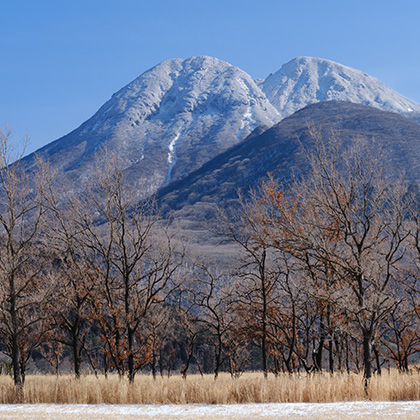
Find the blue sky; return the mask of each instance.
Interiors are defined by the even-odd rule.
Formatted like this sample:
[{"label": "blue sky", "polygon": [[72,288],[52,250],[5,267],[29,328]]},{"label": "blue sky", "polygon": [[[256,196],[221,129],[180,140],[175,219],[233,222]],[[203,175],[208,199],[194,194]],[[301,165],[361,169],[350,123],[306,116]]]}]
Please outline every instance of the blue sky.
[{"label": "blue sky", "polygon": [[68,133],[90,117],[115,92],[148,69],[168,58],[185,58],[196,55],[210,55],[229,62],[257,78],[262,78],[279,69],[281,65],[297,56],[312,56],[326,58],[361,70],[377,78],[408,98],[420,103],[420,1],[354,0],[347,2],[334,1],[208,0],[83,0],[62,1],[54,0],[0,0],[0,123],[12,126],[17,141],[26,131],[31,138],[28,151],[32,151]]}]

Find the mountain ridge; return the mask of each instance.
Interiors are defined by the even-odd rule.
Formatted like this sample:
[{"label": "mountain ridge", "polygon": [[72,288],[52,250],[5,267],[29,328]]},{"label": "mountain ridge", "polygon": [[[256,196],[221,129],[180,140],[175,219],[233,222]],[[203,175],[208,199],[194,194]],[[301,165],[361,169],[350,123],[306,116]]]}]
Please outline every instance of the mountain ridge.
[{"label": "mountain ridge", "polygon": [[375,107],[382,110],[394,112],[417,119],[420,114],[420,105],[404,97],[373,77],[359,70],[329,60],[313,57],[306,57],[302,56],[285,63],[278,71],[268,76],[262,84],[262,89],[271,103],[280,113],[284,117],[288,116],[307,105],[318,102],[333,100],[345,101]]},{"label": "mountain ridge", "polygon": [[[223,203],[235,198],[238,188],[245,192],[270,172],[283,184],[287,185],[294,175],[300,175],[307,170],[307,163],[303,152],[300,148],[301,144],[308,145],[313,143],[309,130],[312,125],[323,133],[326,139],[334,135],[347,143],[359,138],[378,142],[383,149],[384,158],[391,162],[390,167],[396,171],[407,165],[406,176],[412,183],[420,185],[420,174],[417,169],[420,165],[420,123],[398,114],[358,104],[334,101],[327,101],[309,105],[281,121],[259,135],[251,135],[248,139],[217,156],[187,177],[159,190],[157,197],[163,208],[179,210],[186,204],[193,205],[206,197],[205,202]],[[234,184],[236,188],[230,189],[225,184]]]},{"label": "mountain ridge", "polygon": [[[122,167],[131,183],[143,192],[152,193],[174,181],[180,180],[213,158],[241,142],[256,130],[268,129],[280,121],[284,115],[301,109],[311,103],[337,96],[344,99],[365,102],[372,106],[387,108],[415,118],[420,106],[396,93],[391,89],[362,72],[325,59],[306,57],[299,57],[285,64],[280,70],[264,79],[255,81],[246,72],[224,61],[208,56],[199,56],[186,59],[174,59],[166,60],[148,70],[115,93],[93,116],[67,135],[43,147],[36,152],[56,169],[63,184],[79,192],[95,170],[100,150],[105,147],[116,154]],[[35,163],[34,154],[24,159],[28,168]]]},{"label": "mountain ridge", "polygon": [[[39,153],[49,160],[65,174],[77,170],[89,174],[89,170],[84,169],[87,160],[92,166],[92,157],[100,147],[105,146],[111,151],[115,151],[122,159],[126,169],[136,169],[139,173],[139,182],[149,183],[152,190],[197,168],[210,158],[246,137],[258,125],[271,125],[280,119],[278,113],[271,105],[249,75],[228,63],[211,57],[204,56],[187,59],[167,60],[150,69],[114,94],[93,116],[72,132],[40,149]],[[67,148],[71,148],[72,157],[68,155]],[[141,162],[146,168],[136,167]],[[149,156],[150,149],[154,155]]]}]

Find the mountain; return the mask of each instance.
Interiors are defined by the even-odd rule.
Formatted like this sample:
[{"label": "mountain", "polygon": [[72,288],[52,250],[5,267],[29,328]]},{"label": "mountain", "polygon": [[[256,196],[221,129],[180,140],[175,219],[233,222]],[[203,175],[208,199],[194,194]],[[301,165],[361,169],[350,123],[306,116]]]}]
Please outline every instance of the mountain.
[{"label": "mountain", "polygon": [[[162,209],[193,229],[201,228],[202,221],[213,218],[216,205],[226,208],[235,201],[239,189],[245,194],[270,172],[286,187],[294,175],[299,177],[309,169],[305,153],[310,153],[314,146],[309,130],[310,125],[320,130],[325,139],[333,134],[345,143],[349,143],[358,138],[376,142],[380,156],[386,163],[388,177],[395,178],[404,169],[406,178],[412,184],[420,185],[420,173],[418,169],[420,158],[420,124],[401,115],[362,105],[344,102],[328,101],[310,105],[288,117],[259,135],[254,135],[213,159],[198,170],[183,179],[159,190],[158,200]],[[301,149],[304,145],[306,152]]]},{"label": "mountain", "polygon": [[106,146],[109,151],[116,153],[130,180],[148,191],[154,191],[159,187],[186,175],[212,158],[245,138],[258,126],[271,126],[281,118],[249,75],[226,62],[210,57],[203,56],[186,59],[174,59],[165,61],[149,70],[115,94],[87,121],[74,131],[39,150],[38,154],[51,163],[74,188],[81,188],[93,169],[99,148]]},{"label": "mountain", "polygon": [[[403,97],[375,79],[357,70],[320,58],[300,57],[284,65],[280,70],[261,81],[254,81],[248,74],[226,62],[207,56],[167,60],[147,71],[116,93],[88,120],[72,132],[37,151],[57,172],[57,180],[71,189],[82,191],[85,181],[90,178],[103,147],[116,154],[128,180],[142,193],[152,193],[174,181],[180,181],[218,155],[239,144],[252,133],[255,137],[287,116],[309,104],[332,99],[358,103],[415,117],[420,114],[420,106]],[[33,153],[24,160],[27,169],[35,162]]]},{"label": "mountain", "polygon": [[334,100],[356,103],[373,107],[383,110],[399,113],[414,119],[420,119],[420,106],[399,94],[381,82],[361,71],[324,59],[308,57],[298,57],[283,65],[277,72],[268,76],[260,85],[266,96],[273,106],[278,110],[282,117],[286,117],[312,103]]}]

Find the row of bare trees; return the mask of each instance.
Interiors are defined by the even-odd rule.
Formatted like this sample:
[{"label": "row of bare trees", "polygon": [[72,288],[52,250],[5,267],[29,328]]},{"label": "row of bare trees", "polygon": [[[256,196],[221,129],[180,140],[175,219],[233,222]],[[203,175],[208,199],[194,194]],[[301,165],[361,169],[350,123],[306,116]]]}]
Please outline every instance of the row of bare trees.
[{"label": "row of bare trees", "polygon": [[420,350],[419,311],[419,206],[415,196],[409,192],[403,178],[395,178],[385,172],[386,163],[381,161],[377,146],[358,139],[350,145],[344,144],[333,136],[327,140],[311,128],[313,142],[306,154],[309,162],[308,172],[289,186],[286,192],[272,176],[254,191],[250,199],[242,199],[234,223],[227,221],[228,233],[242,248],[241,287],[245,289],[241,296],[245,313],[251,313],[250,324],[254,320],[260,341],[264,371],[267,375],[267,359],[271,356],[274,362],[279,356],[287,370],[292,371],[297,363],[308,371],[322,369],[323,351],[328,349],[329,370],[334,372],[334,361],[348,370],[359,363],[358,354],[362,354],[363,367],[366,384],[373,373],[375,360],[379,372],[385,356],[394,361],[401,370],[408,370],[408,357]]},{"label": "row of bare trees", "polygon": [[50,194],[49,203],[53,212],[56,229],[50,229],[51,240],[57,247],[57,258],[67,286],[63,291],[63,298],[68,304],[60,305],[64,310],[56,321],[67,330],[68,341],[62,343],[73,346],[76,376],[80,375],[80,357],[87,335],[80,327],[94,322],[105,348],[104,355],[107,364],[121,375],[127,373],[130,381],[134,380],[135,373],[147,363],[150,351],[149,340],[145,333],[143,325],[154,305],[167,301],[172,292],[179,287],[177,273],[183,262],[183,249],[175,249],[174,241],[161,225],[158,229],[153,200],[139,200],[137,192],[128,188],[114,158],[105,154],[103,167],[98,167],[90,185],[82,196],[67,195],[64,202],[54,200],[55,194]]},{"label": "row of bare trees", "polygon": [[116,158],[105,152],[80,194],[58,185],[46,162],[36,161],[24,171],[20,155],[11,151],[10,132],[3,130],[0,134],[0,229],[0,342],[2,351],[10,358],[15,385],[20,388],[24,381],[27,363],[37,349],[58,372],[64,354],[71,360],[76,378],[80,377],[85,363],[94,371],[115,372],[132,382],[140,369],[148,368],[154,376],[179,369],[184,377],[194,368],[201,372],[213,372],[216,379],[224,369],[236,377],[249,368],[262,369],[266,378],[269,372],[320,371],[327,367],[330,372],[363,369],[366,380],[389,359],[403,371],[409,370],[409,358],[420,349],[418,264],[420,256],[420,217],[414,194],[409,194],[403,181],[387,177],[377,151],[363,141],[345,144],[336,139],[326,141],[314,130],[307,173],[284,189],[273,177],[267,179],[246,198],[239,197],[238,206],[222,216],[222,234],[238,247],[238,260],[233,270],[211,264],[202,257],[198,262],[186,257],[184,247],[158,218],[154,200],[143,196],[138,188],[129,185]]},{"label": "row of bare trees", "polygon": [[3,352],[10,357],[15,385],[21,386],[24,380],[26,364],[34,349],[41,346],[43,353],[58,366],[62,347],[71,348],[75,375],[80,376],[83,353],[95,367],[87,346],[90,336],[95,335],[104,358],[103,364],[133,381],[136,372],[149,361],[151,342],[149,331],[144,326],[158,304],[168,301],[168,297],[179,288],[180,270],[184,256],[182,247],[177,246],[162,224],[158,225],[153,200],[140,200],[138,192],[127,186],[115,158],[104,153],[91,179],[87,181],[82,194],[77,194],[57,185],[45,162],[36,161],[31,168],[23,170],[22,156],[11,151],[10,132],[3,130],[0,134],[0,156],[1,160],[0,183],[0,216],[1,232],[0,255],[0,332]]}]

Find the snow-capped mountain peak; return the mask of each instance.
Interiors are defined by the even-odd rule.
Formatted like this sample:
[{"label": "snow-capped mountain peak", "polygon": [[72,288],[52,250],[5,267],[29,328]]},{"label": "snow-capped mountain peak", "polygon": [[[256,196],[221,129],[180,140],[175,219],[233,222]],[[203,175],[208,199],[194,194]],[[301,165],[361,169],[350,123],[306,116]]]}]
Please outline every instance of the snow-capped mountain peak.
[{"label": "snow-capped mountain peak", "polygon": [[[56,162],[65,170],[84,172],[81,166],[86,165],[100,147],[106,145],[108,149],[116,151],[127,169],[134,166],[141,183],[148,179],[149,189],[153,190],[196,169],[210,159],[243,139],[260,125],[269,127],[280,120],[280,115],[248,74],[224,61],[209,56],[199,56],[186,59],[172,59],[164,61],[146,72],[116,93],[98,111],[95,115],[70,134],[43,149],[51,160],[60,155]],[[73,145],[73,154],[67,156],[65,149]]]},{"label": "snow-capped mountain peak", "polygon": [[420,106],[404,97],[366,73],[325,59],[309,57],[298,57],[283,65],[276,73],[269,75],[262,85],[262,89],[270,101],[281,114],[285,117],[312,103],[331,100],[336,100],[357,103],[374,107],[384,110],[406,115],[412,113],[420,112]]},{"label": "snow-capped mountain peak", "polygon": [[64,182],[68,182],[76,189],[83,189],[83,183],[91,176],[99,150],[105,145],[110,152],[115,152],[129,179],[140,190],[147,193],[153,192],[174,180],[179,180],[222,152],[242,141],[256,128],[270,127],[288,115],[315,102],[337,100],[367,105],[417,118],[420,114],[420,106],[405,98],[374,78],[358,70],[325,59],[306,57],[299,57],[283,65],[281,69],[264,80],[254,80],[242,70],[224,61],[209,56],[199,56],[186,59],[172,59],[164,61],[144,73],[113,95],[92,117],[71,133],[41,149],[37,152],[62,174]]}]

